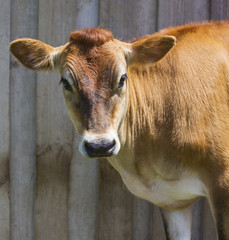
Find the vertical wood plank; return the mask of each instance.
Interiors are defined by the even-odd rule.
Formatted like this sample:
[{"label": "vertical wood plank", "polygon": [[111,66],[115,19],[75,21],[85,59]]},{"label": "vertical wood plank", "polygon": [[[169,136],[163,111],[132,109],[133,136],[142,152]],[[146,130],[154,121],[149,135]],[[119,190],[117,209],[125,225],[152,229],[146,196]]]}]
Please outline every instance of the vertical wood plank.
[{"label": "vertical wood plank", "polygon": [[9,81],[10,83],[9,75],[10,67],[8,47],[10,40],[10,1],[9,0],[2,2],[0,10],[0,30],[1,28],[0,37],[0,52],[1,50],[0,61],[1,84],[0,93],[0,239],[5,240],[9,240],[9,167],[8,169],[9,161]]},{"label": "vertical wood plank", "polygon": [[100,0],[99,17],[99,22],[100,26],[110,29],[115,37],[121,40],[131,39],[134,37],[138,37],[142,35],[153,33],[156,29],[157,14],[156,10],[157,10],[157,0],[144,0],[140,1],[122,0],[113,1],[105,0]]},{"label": "vertical wood plank", "polygon": [[100,160],[99,167],[99,200],[98,215],[98,219],[97,240],[107,240],[105,239],[114,240],[118,239],[121,240],[127,240],[131,239],[132,205],[132,198],[133,198],[124,185],[120,177],[116,171],[109,164],[105,158],[104,160]]},{"label": "vertical wood plank", "polygon": [[229,0],[211,0],[210,14],[210,18],[214,20],[220,20],[229,19]]},{"label": "vertical wood plank", "polygon": [[[70,161],[72,157],[73,135],[74,131],[65,107],[61,88],[58,84],[60,79],[59,73],[55,72],[49,74],[39,72],[37,82],[37,170],[36,199],[36,240],[42,240],[47,239],[64,240],[68,240],[68,199],[69,177]],[[39,11],[38,38],[43,41],[53,46],[58,46],[66,43],[69,37],[69,33],[74,30],[74,21],[75,1],[69,0],[63,1],[39,0]]]},{"label": "vertical wood plank", "polygon": [[77,1],[76,4],[75,21],[75,25],[76,29],[90,28],[93,27],[98,26],[98,22],[99,4],[99,0],[92,0],[88,1]]},{"label": "vertical wood plank", "polygon": [[203,224],[204,206],[204,202],[205,202],[204,198],[200,198],[202,199],[198,199],[192,206],[192,240],[200,240],[200,239],[204,240],[203,237]]},{"label": "vertical wood plank", "polygon": [[195,0],[191,1],[187,0],[179,1],[181,0],[173,0],[169,1],[165,0],[161,0],[159,1],[158,12],[158,29],[161,29],[166,27],[178,25],[196,21],[208,20],[209,18],[209,1],[207,0]]},{"label": "vertical wood plank", "polygon": [[145,240],[152,239],[152,225],[153,205],[148,202],[146,202],[146,201],[134,196],[133,198],[132,209],[132,235],[131,239],[134,240],[138,240],[140,239]]},{"label": "vertical wood plank", "polygon": [[[69,240],[94,240],[96,237],[96,228],[98,184],[97,185],[98,171],[98,160],[93,159],[93,160],[82,157],[78,150],[80,138],[76,133],[74,136],[73,151],[73,155],[71,160],[70,175],[68,209],[68,217],[69,223],[68,228],[69,236]],[[98,25],[98,9],[99,5],[98,0],[93,0],[91,1],[76,1],[76,10],[74,20],[75,18],[75,29],[89,28],[94,27]]]},{"label": "vertical wood plank", "polygon": [[212,214],[210,210],[209,203],[208,205],[207,199],[204,200],[203,213],[203,217],[202,222],[203,228],[202,230],[203,234],[202,239],[205,240],[213,240],[217,239],[216,228]]},{"label": "vertical wood plank", "polygon": [[[34,191],[35,169],[36,143],[35,101],[36,79],[36,75],[32,71],[28,71],[12,58],[11,64],[10,83],[10,131],[11,135],[10,150],[10,210],[11,240],[17,240],[34,239]],[[11,41],[20,37],[29,37],[33,38],[37,36],[37,0],[25,0],[23,1],[11,0]]]},{"label": "vertical wood plank", "polygon": [[166,238],[163,224],[162,217],[160,213],[160,211],[159,207],[155,206],[153,207],[153,211],[152,228],[152,240],[166,240]]}]

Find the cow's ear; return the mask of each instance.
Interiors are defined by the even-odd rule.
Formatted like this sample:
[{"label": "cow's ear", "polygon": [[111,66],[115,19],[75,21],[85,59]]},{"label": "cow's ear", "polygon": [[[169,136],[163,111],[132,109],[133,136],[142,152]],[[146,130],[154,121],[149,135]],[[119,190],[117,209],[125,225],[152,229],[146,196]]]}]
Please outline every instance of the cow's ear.
[{"label": "cow's ear", "polygon": [[154,36],[149,36],[143,39],[137,41],[131,44],[128,53],[128,57],[127,57],[129,65],[135,63],[140,64],[138,63],[143,64],[152,63],[157,61],[164,57],[167,52],[174,46],[176,42],[176,38],[172,36],[164,35],[156,35]]},{"label": "cow's ear", "polygon": [[11,42],[10,47],[9,47],[11,52],[16,58],[19,61],[25,66],[33,70],[51,70],[58,66],[60,58],[60,56],[65,46],[63,46],[55,48],[42,42],[38,40],[27,38],[22,38]]}]

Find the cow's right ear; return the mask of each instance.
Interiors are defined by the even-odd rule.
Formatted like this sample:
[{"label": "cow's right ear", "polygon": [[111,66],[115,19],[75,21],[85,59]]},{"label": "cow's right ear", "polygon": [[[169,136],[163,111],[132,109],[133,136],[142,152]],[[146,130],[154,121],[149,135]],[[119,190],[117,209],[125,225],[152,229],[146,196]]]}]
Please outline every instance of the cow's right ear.
[{"label": "cow's right ear", "polygon": [[176,39],[175,37],[161,34],[156,34],[158,35],[154,35],[148,36],[131,44],[129,44],[128,50],[126,55],[127,57],[128,65],[130,65],[134,63],[139,64],[148,64],[156,62],[163,58],[175,44],[176,43]]},{"label": "cow's right ear", "polygon": [[16,58],[21,63],[28,68],[29,68],[33,70],[52,70],[58,66],[60,58],[60,56],[65,46],[63,46],[55,48],[42,42],[38,40],[27,38],[22,38],[11,42],[10,47],[9,47],[11,52]]}]

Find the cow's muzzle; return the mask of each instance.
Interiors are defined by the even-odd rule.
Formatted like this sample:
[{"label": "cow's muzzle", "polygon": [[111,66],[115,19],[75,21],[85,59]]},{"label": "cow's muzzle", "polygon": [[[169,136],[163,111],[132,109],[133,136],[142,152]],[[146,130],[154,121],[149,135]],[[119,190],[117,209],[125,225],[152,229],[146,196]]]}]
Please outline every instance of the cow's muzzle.
[{"label": "cow's muzzle", "polygon": [[93,158],[106,157],[116,156],[120,149],[120,142],[116,134],[114,134],[111,132],[107,134],[98,135],[88,133],[84,134],[81,142],[79,148],[80,152],[87,157]]}]

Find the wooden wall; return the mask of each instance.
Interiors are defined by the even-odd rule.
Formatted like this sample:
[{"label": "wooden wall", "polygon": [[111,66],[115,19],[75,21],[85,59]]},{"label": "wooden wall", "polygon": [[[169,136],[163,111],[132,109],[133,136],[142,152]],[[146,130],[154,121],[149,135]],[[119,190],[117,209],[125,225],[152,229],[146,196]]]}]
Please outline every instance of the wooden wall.
[{"label": "wooden wall", "polygon": [[[0,100],[0,240],[159,240],[165,240],[161,217],[158,208],[149,203],[131,195],[123,184],[119,176],[108,164],[105,160],[98,161],[85,159],[78,154],[77,146],[79,140],[70,121],[65,108],[61,90],[58,84],[60,77],[57,73],[41,73],[37,74],[24,68],[9,56],[8,47],[10,41],[22,37],[37,38],[49,44],[56,46],[63,44],[67,41],[70,32],[80,28],[98,26],[108,28],[113,32],[114,36],[120,39],[128,39],[150,33],[166,27],[196,21],[212,19],[227,19],[229,15],[229,0],[107,0],[1,0],[0,17],[0,71],[1,75]],[[203,198],[193,205],[193,240],[216,240],[215,229],[208,205]]]}]

